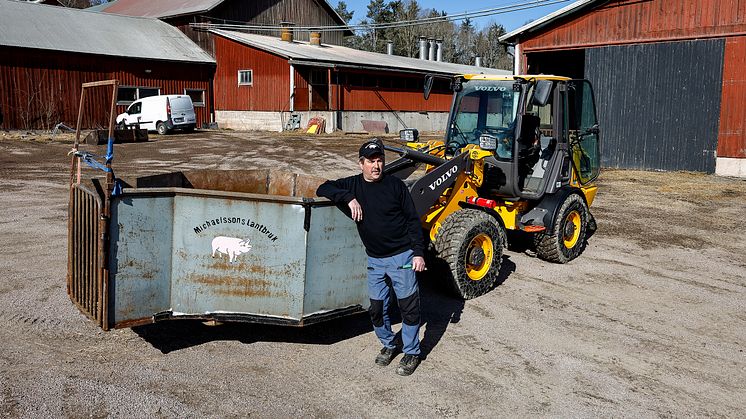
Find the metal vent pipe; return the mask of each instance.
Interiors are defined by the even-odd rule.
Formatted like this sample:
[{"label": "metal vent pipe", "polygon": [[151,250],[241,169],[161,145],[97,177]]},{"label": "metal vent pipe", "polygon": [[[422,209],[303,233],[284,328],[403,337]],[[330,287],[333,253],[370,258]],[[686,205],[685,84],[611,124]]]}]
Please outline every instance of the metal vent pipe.
[{"label": "metal vent pipe", "polygon": [[480,67],[482,66],[482,61],[480,56],[476,56],[475,59],[475,66]]},{"label": "metal vent pipe", "polygon": [[443,45],[442,44],[443,40],[441,39],[436,39],[437,50],[436,55],[436,61],[441,62],[442,62],[442,49]]},{"label": "metal vent pipe", "polygon": [[394,48],[393,41],[389,40],[387,42],[387,54],[389,55],[393,55],[394,53]]},{"label": "metal vent pipe", "polygon": [[422,37],[419,37],[419,59],[426,60],[427,58],[427,42],[425,38],[425,37],[420,36]]},{"label": "metal vent pipe", "polygon": [[436,45],[434,39],[428,39],[429,47],[430,47],[428,53],[428,60],[433,61],[435,60],[435,54],[437,46]]}]

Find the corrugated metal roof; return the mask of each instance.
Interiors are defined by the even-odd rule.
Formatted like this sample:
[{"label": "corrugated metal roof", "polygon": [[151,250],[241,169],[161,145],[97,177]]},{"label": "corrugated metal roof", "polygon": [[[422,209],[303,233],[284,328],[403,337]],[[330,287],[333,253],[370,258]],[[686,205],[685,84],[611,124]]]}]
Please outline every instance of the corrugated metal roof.
[{"label": "corrugated metal roof", "polygon": [[535,31],[551,23],[556,20],[576,12],[589,5],[598,1],[599,0],[579,0],[571,4],[545,16],[516,29],[499,37],[500,42],[504,42],[517,36],[526,33]]},{"label": "corrugated metal roof", "polygon": [[510,71],[418,59],[358,50],[341,46],[331,45],[314,46],[306,42],[295,41],[291,43],[278,38],[232,31],[216,30],[209,31],[216,34],[235,41],[288,59],[299,64],[314,65],[334,65],[342,67],[363,67],[371,69],[389,70],[393,69],[403,71],[421,73],[432,73],[448,75],[465,74],[483,74],[510,75]]},{"label": "corrugated metal roof", "polygon": [[149,17],[156,18],[165,18],[205,12],[211,10],[215,7],[221,4],[225,0],[119,0],[114,3],[110,3],[100,10],[107,13],[131,16]]},{"label": "corrugated metal roof", "polygon": [[[98,10],[109,13],[133,16],[162,18],[167,18],[207,12],[224,2],[224,0],[117,0],[100,6],[94,6]],[[341,24],[346,24],[343,20],[332,6],[325,0],[320,0],[319,3]]]},{"label": "corrugated metal roof", "polygon": [[33,4],[4,0],[0,0],[0,45],[6,46],[116,56],[172,61],[207,63],[215,63],[214,59],[205,52],[176,28],[156,19],[141,18],[120,16],[83,10]]}]

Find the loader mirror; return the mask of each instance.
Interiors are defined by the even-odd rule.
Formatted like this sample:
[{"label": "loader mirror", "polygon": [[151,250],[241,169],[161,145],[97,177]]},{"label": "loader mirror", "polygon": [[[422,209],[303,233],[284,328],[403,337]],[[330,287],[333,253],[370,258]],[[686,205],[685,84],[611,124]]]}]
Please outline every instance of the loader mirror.
[{"label": "loader mirror", "polygon": [[425,76],[424,85],[424,100],[428,100],[432,89],[434,78],[432,74],[428,74]]},{"label": "loader mirror", "polygon": [[534,88],[534,91],[531,103],[537,106],[544,106],[548,103],[551,93],[553,85],[553,82],[549,80],[538,80]]}]

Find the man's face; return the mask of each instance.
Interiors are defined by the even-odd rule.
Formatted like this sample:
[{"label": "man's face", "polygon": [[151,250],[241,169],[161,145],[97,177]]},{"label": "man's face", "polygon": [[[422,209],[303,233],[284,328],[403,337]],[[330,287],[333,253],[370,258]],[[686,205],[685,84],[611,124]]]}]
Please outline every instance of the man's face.
[{"label": "man's face", "polygon": [[375,182],[381,179],[382,175],[382,171],[384,163],[384,157],[381,155],[375,155],[367,159],[364,157],[359,160],[359,163],[364,179],[369,182]]}]

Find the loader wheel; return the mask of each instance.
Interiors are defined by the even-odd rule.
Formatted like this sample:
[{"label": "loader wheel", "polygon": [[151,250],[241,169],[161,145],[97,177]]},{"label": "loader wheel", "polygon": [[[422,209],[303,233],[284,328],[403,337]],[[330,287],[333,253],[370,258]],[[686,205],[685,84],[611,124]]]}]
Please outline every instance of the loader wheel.
[{"label": "loader wheel", "polygon": [[491,290],[498,277],[504,245],[506,241],[504,229],[494,218],[482,211],[473,209],[462,209],[450,215],[444,222],[440,228],[434,244],[438,257],[447,263],[454,288],[458,295],[465,299],[475,298]]},{"label": "loader wheel", "polygon": [[535,239],[537,255],[544,260],[564,264],[579,256],[585,250],[589,218],[589,211],[583,199],[578,194],[570,194],[560,208],[549,233],[541,233],[536,235]]},{"label": "loader wheel", "polygon": [[158,122],[156,126],[157,133],[161,135],[165,135],[168,133],[168,129],[167,125],[163,122]]}]

